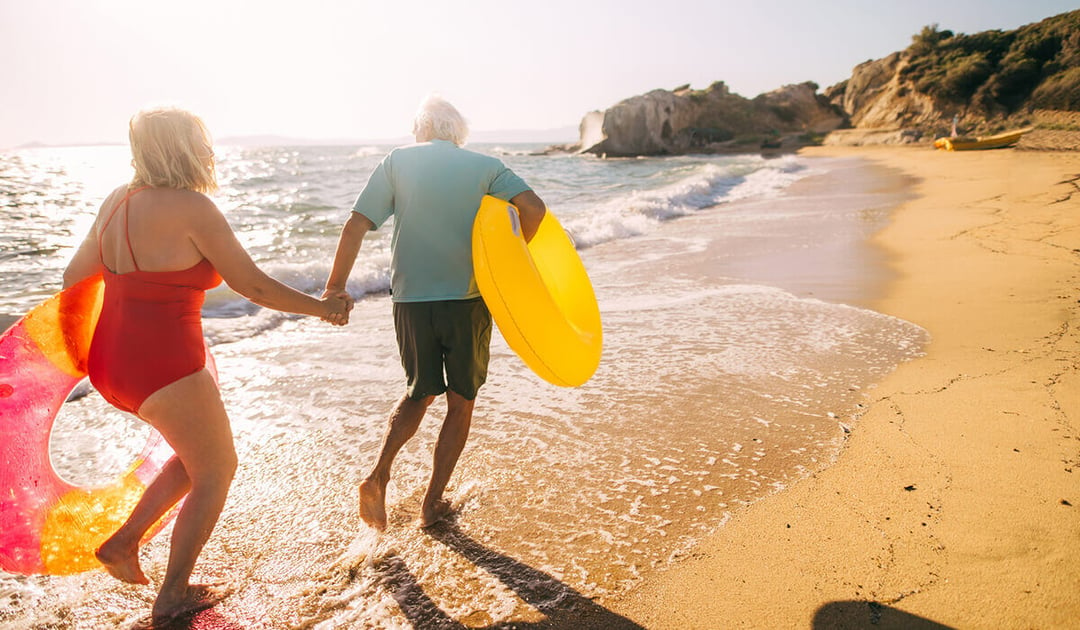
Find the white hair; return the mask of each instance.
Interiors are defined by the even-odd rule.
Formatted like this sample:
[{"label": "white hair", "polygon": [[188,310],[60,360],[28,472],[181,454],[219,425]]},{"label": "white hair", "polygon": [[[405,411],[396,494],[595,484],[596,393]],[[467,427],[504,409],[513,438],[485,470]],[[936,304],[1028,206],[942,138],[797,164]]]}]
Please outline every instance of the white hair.
[{"label": "white hair", "polygon": [[432,95],[427,97],[421,105],[414,119],[413,132],[418,142],[426,142],[432,140],[443,140],[452,142],[459,146],[464,146],[469,133],[468,125],[465,119],[453,105],[438,95]]}]

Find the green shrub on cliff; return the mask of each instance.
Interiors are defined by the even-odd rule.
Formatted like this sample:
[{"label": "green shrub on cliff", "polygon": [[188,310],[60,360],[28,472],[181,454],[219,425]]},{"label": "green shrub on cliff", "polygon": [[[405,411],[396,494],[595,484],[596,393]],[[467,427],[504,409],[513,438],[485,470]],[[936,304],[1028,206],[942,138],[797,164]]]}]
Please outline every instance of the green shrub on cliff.
[{"label": "green shrub on cliff", "polygon": [[937,23],[932,25],[924,26],[921,32],[912,37],[912,43],[908,50],[913,57],[922,57],[933,52],[939,43],[943,40],[953,37],[953,32],[948,30],[943,31],[939,31]]},{"label": "green shrub on cliff", "polygon": [[993,30],[967,35],[938,30],[937,25],[926,26],[912,38],[912,43],[905,52],[907,63],[900,76],[914,85],[915,89],[947,105],[971,106],[987,114],[1011,113],[1027,105],[1071,109],[1080,108],[1080,82],[1076,70],[1080,65],[1080,11],[1073,11],[1010,31]]},{"label": "green shrub on cliff", "polygon": [[1034,108],[1073,111],[1080,111],[1080,64],[1055,75],[1041,84],[1031,95],[1031,104]]}]

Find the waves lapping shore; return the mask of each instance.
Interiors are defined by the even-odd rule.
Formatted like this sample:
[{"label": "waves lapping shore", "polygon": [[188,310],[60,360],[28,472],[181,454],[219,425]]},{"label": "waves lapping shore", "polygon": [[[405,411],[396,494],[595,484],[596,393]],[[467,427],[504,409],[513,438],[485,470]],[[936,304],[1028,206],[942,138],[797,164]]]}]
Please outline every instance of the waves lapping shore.
[{"label": "waves lapping shore", "polygon": [[[898,364],[921,353],[926,332],[906,322],[865,309],[865,302],[888,272],[865,241],[887,221],[899,179],[854,160],[681,157],[606,161],[580,156],[537,156],[503,147],[502,158],[537,189],[573,234],[598,293],[607,341],[600,369],[585,387],[564,390],[538,381],[495,336],[490,380],[480,394],[472,437],[450,487],[458,513],[451,533],[432,537],[411,524],[429,470],[430,448],[438,428],[439,406],[398,460],[390,492],[391,528],[380,538],[366,532],[355,516],[355,484],[377,450],[385,417],[402,388],[387,291],[387,233],[365,243],[350,289],[361,297],[349,327],[337,330],[312,319],[280,316],[252,307],[223,289],[209,295],[206,320],[242,463],[225,512],[197,570],[233,582],[238,591],[215,612],[245,627],[426,627],[452,620],[473,625],[505,624],[565,615],[564,603],[587,607],[592,598],[617,594],[681,556],[743,506],[779,490],[831,460],[861,412],[863,393]],[[319,291],[345,213],[382,152],[365,148],[222,150],[222,206],[257,260],[276,276],[306,291]],[[8,225],[19,244],[0,253],[5,282],[2,310],[15,312],[56,288],[59,273],[101,196],[116,180],[84,180],[68,185],[64,204],[40,201],[25,187],[46,179],[33,164],[53,164],[53,178],[98,172],[62,154],[3,156],[19,176],[4,175],[13,214],[32,220]],[[73,628],[85,623],[112,623],[146,607],[139,595],[94,572],[66,578],[0,576],[0,590],[11,602],[0,622]],[[121,471],[140,446],[145,430],[91,395],[64,406],[53,439],[54,461],[63,474],[87,485]],[[149,543],[142,558],[151,575],[161,573],[167,554],[167,535]],[[44,243],[33,266],[30,242]],[[46,226],[67,220],[57,237]],[[63,615],[77,609],[78,623]]]}]

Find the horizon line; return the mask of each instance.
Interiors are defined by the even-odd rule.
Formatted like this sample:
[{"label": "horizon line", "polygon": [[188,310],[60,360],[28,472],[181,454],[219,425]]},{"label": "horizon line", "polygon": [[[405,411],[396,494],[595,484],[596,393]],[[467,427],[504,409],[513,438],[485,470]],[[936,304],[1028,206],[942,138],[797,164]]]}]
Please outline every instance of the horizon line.
[{"label": "horizon line", "polygon": [[[273,146],[343,146],[368,145],[397,145],[410,143],[414,141],[411,135],[377,138],[316,138],[266,133],[253,133],[251,134],[233,134],[213,140],[215,145],[230,146],[250,146],[254,145]],[[552,143],[576,141],[578,130],[576,125],[536,129],[477,130],[469,133],[469,143],[507,142],[512,143]],[[59,142],[44,142],[35,140],[12,146],[0,148],[0,151],[40,148],[65,148],[126,146],[127,142],[107,141]],[[530,135],[537,136],[530,139]]]}]

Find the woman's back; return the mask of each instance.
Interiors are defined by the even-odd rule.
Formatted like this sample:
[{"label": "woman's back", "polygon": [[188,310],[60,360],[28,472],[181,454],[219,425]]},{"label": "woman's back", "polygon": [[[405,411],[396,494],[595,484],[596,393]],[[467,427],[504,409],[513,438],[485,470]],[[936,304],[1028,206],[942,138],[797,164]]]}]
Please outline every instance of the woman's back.
[{"label": "woman's back", "polygon": [[192,241],[194,208],[213,203],[203,195],[193,191],[162,188],[149,188],[130,190],[125,186],[116,190],[103,205],[103,211],[98,228],[101,259],[106,269],[117,274],[126,274],[134,271],[153,272],[166,272],[186,270],[200,263],[205,258]]},{"label": "woman's back", "polygon": [[91,381],[103,396],[117,407],[135,413],[148,396],[164,386],[203,369],[206,360],[201,321],[204,292],[220,283],[221,279],[212,265],[198,250],[187,235],[183,214],[184,196],[177,191],[145,189],[120,189],[106,205],[100,239],[105,291],[101,313],[90,350],[88,369]]}]

